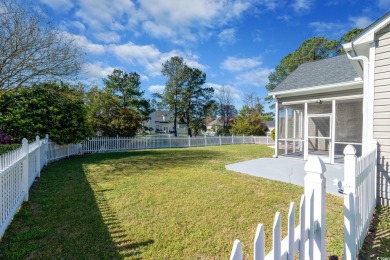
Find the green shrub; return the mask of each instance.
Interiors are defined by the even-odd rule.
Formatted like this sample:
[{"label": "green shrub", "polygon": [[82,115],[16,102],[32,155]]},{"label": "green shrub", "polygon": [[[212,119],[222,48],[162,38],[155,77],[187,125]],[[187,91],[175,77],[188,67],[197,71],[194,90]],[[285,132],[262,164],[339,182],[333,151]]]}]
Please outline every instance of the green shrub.
[{"label": "green shrub", "polygon": [[274,140],[275,140],[275,130],[274,128],[271,132],[271,139]]},{"label": "green shrub", "polygon": [[16,149],[20,147],[22,145],[20,144],[0,144],[0,155],[1,155],[8,152]]}]

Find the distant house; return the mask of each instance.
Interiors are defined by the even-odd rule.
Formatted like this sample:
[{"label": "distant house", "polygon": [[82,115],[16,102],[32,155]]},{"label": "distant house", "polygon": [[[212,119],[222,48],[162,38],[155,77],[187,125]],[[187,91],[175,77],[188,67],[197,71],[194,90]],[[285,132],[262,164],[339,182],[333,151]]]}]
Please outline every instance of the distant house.
[{"label": "distant house", "polygon": [[270,132],[275,129],[275,121],[269,121],[265,122],[265,124],[267,127],[269,132]]},{"label": "distant house", "polygon": [[390,11],[365,29],[350,42],[343,45],[346,54],[314,62],[302,64],[270,93],[276,101],[276,116],[275,157],[282,156],[292,156],[306,160],[312,155],[320,156],[327,163],[343,163],[344,156],[343,151],[346,145],[350,144],[354,146],[359,156],[367,153],[370,146],[374,141],[378,143],[377,178],[378,199],[381,204],[390,205],[390,177],[389,173],[390,153]]},{"label": "distant house", "polygon": [[[163,133],[168,134],[173,132],[174,125],[173,120],[173,116],[174,112],[173,111],[163,110],[158,110],[156,111],[155,111],[150,114],[148,122],[145,123],[145,126],[151,128],[151,133]],[[178,122],[177,126],[177,130],[178,134],[187,134],[187,126],[184,124],[179,124]]]},{"label": "distant house", "polygon": [[[224,121],[223,118],[219,118],[214,120],[213,120],[206,124],[206,127],[207,133],[214,134],[219,131],[218,130],[218,129],[222,129],[224,125]],[[228,120],[228,124],[230,127],[233,123],[235,119],[234,117],[229,117]]]}]

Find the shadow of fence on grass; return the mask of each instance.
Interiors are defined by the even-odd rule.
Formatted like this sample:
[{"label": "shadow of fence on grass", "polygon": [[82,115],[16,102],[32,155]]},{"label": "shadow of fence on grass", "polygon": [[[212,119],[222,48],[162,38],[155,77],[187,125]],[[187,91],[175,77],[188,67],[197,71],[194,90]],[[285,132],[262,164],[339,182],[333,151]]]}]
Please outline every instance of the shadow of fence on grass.
[{"label": "shadow of fence on grass", "polygon": [[[390,257],[390,231],[388,228],[390,216],[390,207],[384,207],[378,206],[372,218],[368,233],[366,237],[362,248],[359,254],[359,259],[376,259],[382,257]],[[384,221],[388,222],[382,225],[382,223],[380,223]]]}]

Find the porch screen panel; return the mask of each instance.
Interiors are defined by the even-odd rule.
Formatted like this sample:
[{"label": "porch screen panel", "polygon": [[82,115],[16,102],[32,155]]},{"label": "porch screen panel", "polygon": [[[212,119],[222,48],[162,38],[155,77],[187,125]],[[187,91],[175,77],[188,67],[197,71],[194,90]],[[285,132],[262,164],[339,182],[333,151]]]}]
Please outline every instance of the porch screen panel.
[{"label": "porch screen panel", "polygon": [[279,127],[278,135],[279,133],[279,139],[285,139],[286,137],[286,129],[285,125],[286,119],[285,107],[281,106],[279,109],[279,124],[278,129]]},{"label": "porch screen panel", "polygon": [[346,145],[351,144],[354,146],[357,152],[357,156],[361,156],[361,151],[363,119],[362,103],[362,99],[356,99],[354,100],[341,100],[336,101],[335,126],[335,157],[343,157],[343,151]]},{"label": "porch screen panel", "polygon": [[312,103],[308,103],[308,114],[324,114],[328,113],[328,114],[332,113],[332,103],[328,101],[324,102],[322,101],[318,101],[320,102]]},{"label": "porch screen panel", "polygon": [[289,139],[293,138],[294,132],[294,110],[291,108],[287,108],[288,121],[287,124],[287,138]]}]

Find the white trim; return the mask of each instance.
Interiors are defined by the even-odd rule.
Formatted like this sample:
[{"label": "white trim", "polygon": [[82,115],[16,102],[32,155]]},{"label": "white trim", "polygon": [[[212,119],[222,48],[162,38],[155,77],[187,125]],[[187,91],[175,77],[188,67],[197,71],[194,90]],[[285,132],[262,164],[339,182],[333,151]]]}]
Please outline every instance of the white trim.
[{"label": "white trim", "polygon": [[[353,42],[354,45],[367,44],[368,42],[368,44],[374,41],[375,35],[376,33],[385,27],[390,23],[390,15],[387,15],[389,16],[378,23],[378,24],[374,26],[366,32],[361,35],[356,39]],[[344,45],[343,46],[345,49]]]},{"label": "white trim", "polygon": [[273,95],[274,96],[279,95],[300,94],[307,92],[310,93],[316,93],[326,91],[324,92],[334,91],[334,90],[339,88],[342,90],[354,89],[354,87],[359,88],[360,88],[360,84],[364,83],[363,82],[362,80],[357,80],[359,81],[354,81],[344,82],[332,84],[317,86],[313,87],[301,88],[297,89],[289,90],[274,92],[270,92],[269,95]]},{"label": "white trim", "polygon": [[334,164],[335,143],[336,123],[336,112],[337,114],[336,107],[336,100],[332,100],[332,124],[331,131],[332,129],[331,136],[331,144],[332,152],[330,156],[330,160],[331,164]]},{"label": "white trim", "polygon": [[[362,99],[364,94],[358,94],[360,95],[343,96],[339,97],[321,98],[322,101],[342,100],[344,100]],[[316,103],[318,99],[317,98],[315,99],[303,100],[295,101],[291,101],[281,102],[281,105],[292,105],[297,104],[312,103]]]},{"label": "white trim", "polygon": [[347,55],[349,59],[353,61],[357,61],[361,60],[363,63],[363,117],[362,138],[362,144],[363,142],[362,151],[362,155],[365,154],[368,149],[369,140],[368,139],[368,133],[367,135],[369,121],[368,117],[369,113],[368,108],[368,101],[370,96],[369,91],[369,66],[370,68],[369,59],[365,56],[358,56],[352,57],[350,53],[351,52],[347,52]]},{"label": "white trim", "polygon": [[307,160],[308,158],[308,133],[307,129],[308,121],[308,112],[307,114],[308,108],[308,102],[304,103],[304,129],[305,127],[304,134],[304,160]]},{"label": "white trim", "polygon": [[276,98],[275,107],[275,141],[275,152],[273,157],[277,158],[279,154],[279,103],[277,99]]},{"label": "white trim", "polygon": [[374,110],[375,80],[375,64],[376,46],[376,42],[372,42],[370,46],[369,53],[369,77],[368,86],[369,84],[368,91],[368,96],[367,105],[368,105],[367,109],[368,113],[367,128],[367,133],[368,143],[372,143],[374,139],[373,133],[374,129],[373,130],[374,124]]},{"label": "white trim", "polygon": [[[333,155],[332,142],[333,118],[333,112],[332,114],[326,113],[323,114],[308,114],[307,117],[307,121],[306,128],[307,136],[306,134],[307,140],[306,138],[307,146],[305,152],[308,156],[312,156],[313,155],[309,155],[309,151],[308,146],[309,138],[314,139],[330,140],[329,141],[329,147],[328,156],[326,157],[321,157],[325,163],[331,163],[332,161],[332,153]],[[308,136],[309,128],[308,122],[310,117],[325,117],[329,118],[329,137],[313,136]]]},{"label": "white trim", "polygon": [[[288,110],[289,109],[285,108],[285,137],[288,138],[288,119],[289,121],[288,114]],[[288,152],[288,143],[289,142],[285,141],[285,154],[289,153]]]}]

